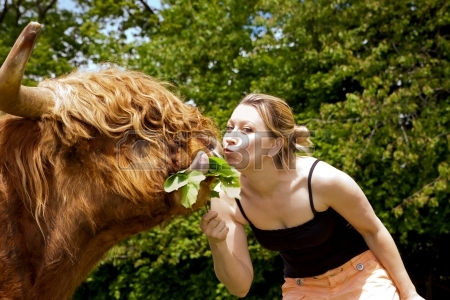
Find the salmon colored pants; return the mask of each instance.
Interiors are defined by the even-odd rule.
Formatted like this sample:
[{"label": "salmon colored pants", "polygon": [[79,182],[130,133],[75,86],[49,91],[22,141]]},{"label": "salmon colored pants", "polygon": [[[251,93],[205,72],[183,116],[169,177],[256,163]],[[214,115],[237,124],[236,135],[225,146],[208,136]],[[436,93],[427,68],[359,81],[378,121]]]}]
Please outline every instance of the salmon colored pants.
[{"label": "salmon colored pants", "polygon": [[319,276],[302,278],[285,278],[285,282],[282,287],[283,300],[364,300],[368,299],[375,300],[399,300],[400,298],[395,286],[387,272],[370,250],[352,258],[352,259],[338,268],[333,269]]}]

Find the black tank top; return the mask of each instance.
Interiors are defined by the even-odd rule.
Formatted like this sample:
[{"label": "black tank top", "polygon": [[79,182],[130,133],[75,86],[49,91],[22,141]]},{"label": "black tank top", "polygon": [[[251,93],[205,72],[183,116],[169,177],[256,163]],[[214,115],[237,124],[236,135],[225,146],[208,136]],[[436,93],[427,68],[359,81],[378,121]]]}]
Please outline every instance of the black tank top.
[{"label": "black tank top", "polygon": [[312,174],[315,167],[319,160],[316,160],[311,167],[308,178],[308,191],[311,208],[314,215],[313,219],[305,223],[298,226],[284,229],[272,230],[261,230],[255,227],[246,215],[239,200],[235,199],[244,218],[248,221],[257,241],[265,248],[270,250],[279,252],[284,261],[284,277],[296,278],[316,276],[338,267],[357,255],[369,249],[363,238],[343,217],[330,207],[326,210],[322,212],[317,212],[314,207],[312,196],[311,183]]}]

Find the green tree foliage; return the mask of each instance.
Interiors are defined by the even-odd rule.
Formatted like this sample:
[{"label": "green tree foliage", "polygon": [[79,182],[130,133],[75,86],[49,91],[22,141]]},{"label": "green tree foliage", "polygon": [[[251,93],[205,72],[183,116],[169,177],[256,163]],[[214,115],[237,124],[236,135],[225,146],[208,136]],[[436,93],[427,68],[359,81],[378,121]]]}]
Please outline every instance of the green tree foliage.
[{"label": "green tree foliage", "polygon": [[249,18],[254,14],[257,1],[253,0],[245,1],[194,1],[172,0],[162,2],[169,8],[160,11],[161,22],[152,32],[149,43],[142,43],[136,47],[136,55],[129,62],[130,66],[144,70],[149,73],[168,80],[176,84],[185,99],[194,101],[202,109],[221,124],[227,119],[237,100],[247,91],[253,78],[258,74],[251,69],[251,62],[242,62],[248,65],[242,65],[240,58],[252,49],[252,40],[253,30]]},{"label": "green tree foliage", "polygon": [[33,85],[38,81],[44,78],[57,76],[71,71],[74,67],[80,64],[76,59],[84,49],[83,45],[80,41],[81,35],[76,19],[76,15],[68,10],[59,9],[56,1],[43,0],[45,1],[2,1],[0,8],[0,56],[2,60],[6,57],[19,34],[30,21],[37,21],[43,25],[42,31],[35,50],[26,69],[26,78],[24,78],[24,84]]},{"label": "green tree foliage", "polygon": [[[52,1],[12,1],[0,7],[0,54],[4,58],[18,34],[30,19],[44,23],[44,30],[27,71],[29,81],[65,73],[75,67],[106,61],[145,71],[149,74],[174,83],[185,100],[195,104],[222,127],[242,96],[250,92],[263,92],[284,98],[293,108],[297,121],[312,130],[316,156],[347,172],[360,184],[380,218],[396,240],[407,268],[420,293],[428,299],[448,299],[450,295],[449,222],[450,207],[449,203],[450,65],[450,2],[445,0],[303,0],[248,0],[166,0],[160,10],[151,7],[145,0],[99,1],[77,0],[78,8],[73,11],[64,10]],[[114,249],[77,291],[75,299],[234,299],[216,279],[207,243],[197,224],[203,212],[199,211],[188,218],[176,219],[164,226],[128,239]],[[255,270],[255,280],[247,299],[279,299],[282,281],[282,262],[277,254],[261,249],[249,231],[249,243]]]}]

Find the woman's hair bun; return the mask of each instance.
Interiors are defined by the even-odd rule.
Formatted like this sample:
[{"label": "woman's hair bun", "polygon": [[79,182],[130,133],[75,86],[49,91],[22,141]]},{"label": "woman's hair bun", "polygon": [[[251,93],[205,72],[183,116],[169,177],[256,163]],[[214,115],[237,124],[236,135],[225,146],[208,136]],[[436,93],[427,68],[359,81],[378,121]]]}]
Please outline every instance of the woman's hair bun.
[{"label": "woman's hair bun", "polygon": [[296,149],[303,152],[311,152],[311,147],[312,149],[313,144],[310,139],[311,135],[311,133],[306,126],[302,125],[295,125],[291,137],[291,141]]}]

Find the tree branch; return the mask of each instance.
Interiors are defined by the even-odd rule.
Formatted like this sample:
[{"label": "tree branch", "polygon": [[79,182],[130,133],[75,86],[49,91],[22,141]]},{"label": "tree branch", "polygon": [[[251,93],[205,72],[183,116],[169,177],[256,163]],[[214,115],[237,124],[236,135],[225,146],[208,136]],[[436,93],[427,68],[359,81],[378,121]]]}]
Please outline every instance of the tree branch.
[{"label": "tree branch", "polygon": [[[450,135],[450,131],[446,132],[445,132],[437,135],[431,138],[431,140],[433,140],[442,137],[440,136],[445,136]],[[421,149],[421,150],[427,146],[426,142],[425,144],[422,145],[420,149]]]},{"label": "tree branch", "polygon": [[56,4],[57,0],[52,0],[49,5],[48,5],[42,10],[40,3],[40,1],[38,0],[37,3],[39,14],[39,21],[42,21],[45,17],[46,14],[50,8]]},{"label": "tree branch", "polygon": [[437,181],[441,179],[439,175],[438,177],[433,180],[414,193],[403,200],[402,203],[401,203],[392,209],[394,210],[398,209],[404,205],[409,203],[413,201],[414,196],[420,193],[425,188],[432,185]]},{"label": "tree branch", "polygon": [[314,121],[318,123],[325,124],[337,123],[352,122],[356,122],[360,120],[359,116],[358,118],[352,118],[340,120],[328,120],[324,121],[320,119],[311,119],[311,121]]},{"label": "tree branch", "polygon": [[8,10],[7,0],[4,0],[4,8],[2,12],[1,11],[0,19],[0,23],[2,23],[5,17]]},{"label": "tree branch", "polygon": [[156,15],[156,14],[152,8],[144,1],[146,0],[139,0],[144,6],[146,10],[150,12],[151,14]]},{"label": "tree branch", "polygon": [[58,0],[52,0],[52,2],[45,8],[44,13],[44,18],[49,9],[55,5],[57,1]]},{"label": "tree branch", "polygon": [[371,132],[371,133],[368,139],[364,148],[355,158],[353,162],[353,168],[356,164],[356,161],[359,160],[367,149],[370,144],[371,141],[375,133],[378,128],[378,121],[375,121],[375,125]]},{"label": "tree branch", "polygon": [[403,126],[404,125],[400,125],[401,129],[403,133],[404,138],[407,145],[409,148],[409,140],[405,130]]},{"label": "tree branch", "polygon": [[376,131],[378,127],[378,121],[376,121],[375,125],[372,131],[371,132],[371,133],[367,142],[364,149],[363,150],[360,154],[360,158],[367,149]]},{"label": "tree branch", "polygon": [[400,53],[397,48],[394,42],[391,42],[391,44],[398,55],[400,55]]},{"label": "tree branch", "polygon": [[431,139],[435,139],[438,138],[442,136],[446,136],[450,134],[450,131],[444,133],[442,133],[438,135],[437,135]]},{"label": "tree branch", "polygon": [[38,11],[38,16],[40,22],[41,19],[41,2],[42,1],[38,0],[36,2],[37,9]]},{"label": "tree branch", "polygon": [[420,99],[424,102],[425,105],[428,105],[429,104],[427,100],[428,98],[428,96],[427,96],[424,98],[420,92],[418,95]]},{"label": "tree branch", "polygon": [[21,18],[20,6],[22,1],[20,0],[16,1],[18,2],[16,4],[14,0],[12,1],[13,7],[14,7],[16,12],[16,16],[15,25],[17,26],[19,25],[19,21]]}]

